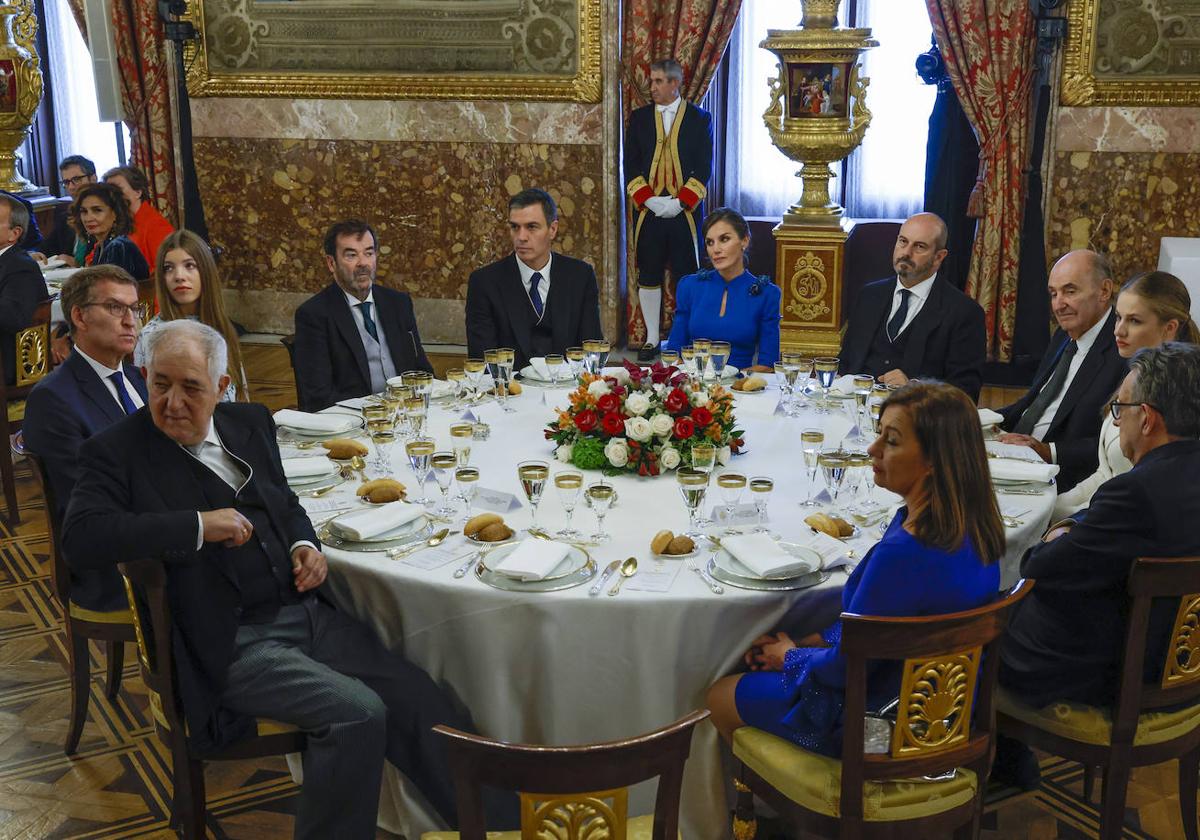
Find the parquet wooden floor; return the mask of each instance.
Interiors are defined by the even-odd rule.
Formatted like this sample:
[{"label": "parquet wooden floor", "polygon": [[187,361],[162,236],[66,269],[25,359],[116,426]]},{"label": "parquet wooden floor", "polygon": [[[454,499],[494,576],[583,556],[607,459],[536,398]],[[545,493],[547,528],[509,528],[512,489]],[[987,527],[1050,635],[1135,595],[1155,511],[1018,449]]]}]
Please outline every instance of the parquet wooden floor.
[{"label": "parquet wooden floor", "polygon": [[[168,815],[171,788],[167,757],[152,732],[145,693],[130,649],[121,690],[113,703],[103,697],[102,656],[93,648],[91,706],[78,755],[68,759],[62,751],[69,711],[61,612],[50,591],[45,520],[40,496],[25,465],[17,464],[21,520],[14,528],[0,519],[0,840],[90,840],[126,838],[169,838]],[[210,837],[238,840],[275,840],[290,837],[297,790],[282,758],[212,764],[207,771]],[[1080,801],[1081,768],[1055,758],[1043,760],[1043,783],[1036,792],[991,791],[983,838],[990,840],[1096,837],[1097,806]],[[1126,814],[1124,838],[1175,838],[1183,836],[1177,806],[1175,764],[1135,770]],[[279,346],[244,345],[245,359],[253,396],[273,408],[294,405],[294,387],[286,352]],[[761,838],[772,833],[765,822]]]}]

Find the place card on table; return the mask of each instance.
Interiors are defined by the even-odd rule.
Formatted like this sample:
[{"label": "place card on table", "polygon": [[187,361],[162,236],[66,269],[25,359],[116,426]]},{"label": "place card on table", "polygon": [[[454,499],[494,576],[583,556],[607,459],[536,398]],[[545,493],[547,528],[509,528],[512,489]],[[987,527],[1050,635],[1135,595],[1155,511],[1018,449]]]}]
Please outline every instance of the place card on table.
[{"label": "place card on table", "polygon": [[418,550],[400,560],[401,564],[424,570],[431,570],[439,568],[452,562],[462,562],[471,554],[477,553],[478,549],[470,546],[461,540],[450,540],[438,546]]},{"label": "place card on table", "polygon": [[809,529],[806,533],[802,533],[793,540],[797,544],[813,549],[821,556],[823,569],[831,569],[840,566],[853,566],[853,561],[847,556],[850,549],[845,543],[822,532]]},{"label": "place card on table", "polygon": [[634,590],[663,593],[670,590],[684,563],[679,561],[665,561],[656,559],[640,563],[636,574],[627,580],[623,588],[627,590]]},{"label": "place card on table", "polygon": [[478,487],[474,498],[473,507],[478,507],[491,512],[504,513],[521,508],[522,504],[514,494],[482,487]]},{"label": "place card on table", "polygon": [[753,504],[740,504],[735,507],[732,517],[726,517],[726,506],[717,504],[713,507],[710,517],[713,521],[725,525],[733,526],[742,525],[752,525],[757,524],[758,520],[757,510]]},{"label": "place card on table", "polygon": [[301,505],[310,516],[317,514],[353,509],[356,505],[349,503],[346,499],[328,498],[300,497],[299,500]]},{"label": "place card on table", "polygon": [[473,423],[479,423],[479,418],[473,410],[468,409],[460,416],[460,420]]}]

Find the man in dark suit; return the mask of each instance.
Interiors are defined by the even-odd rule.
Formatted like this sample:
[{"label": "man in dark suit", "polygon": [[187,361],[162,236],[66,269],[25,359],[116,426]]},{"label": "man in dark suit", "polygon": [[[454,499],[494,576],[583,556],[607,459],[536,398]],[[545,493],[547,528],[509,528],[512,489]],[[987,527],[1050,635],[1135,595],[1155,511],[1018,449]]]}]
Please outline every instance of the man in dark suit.
[{"label": "man in dark suit", "polygon": [[325,262],[335,281],[301,305],[295,313],[294,367],[300,410],[318,411],[339,401],[384,391],[387,379],[409,370],[433,371],[422,346],[410,296],[406,293],[377,285],[377,238],[370,224],[354,219],[333,224],[324,238]]},{"label": "man in dark suit", "polygon": [[[102,265],[80,269],[63,284],[61,298],[75,347],[62,364],[36,385],[27,400],[23,431],[26,447],[41,458],[59,505],[58,515],[63,517],[78,476],[78,455],[82,442],[143,406],[147,395],[143,378],[136,368],[123,362],[137,343],[139,319],[138,285],[134,278],[118,266]],[[69,551],[64,554],[71,576],[71,601],[93,611],[127,610],[128,603],[123,584],[115,568],[95,569],[77,564]]]},{"label": "man in dark suit", "polygon": [[1048,463],[1056,463],[1061,467],[1057,479],[1058,492],[1064,492],[1097,469],[1099,436],[1103,407],[1112,397],[1127,369],[1115,346],[1114,329],[1116,316],[1111,306],[1114,295],[1111,267],[1105,257],[1088,250],[1075,250],[1060,258],[1052,268],[1048,282],[1051,309],[1060,327],[1052,338],[1028,392],[1015,403],[1000,410],[1005,419],[1001,425],[1007,433],[999,437],[1001,441],[1030,447]]},{"label": "man in dark suit", "polygon": [[44,279],[38,265],[19,244],[31,224],[29,211],[21,200],[8,194],[0,194],[0,354],[3,358],[5,383],[14,385],[16,366],[15,340],[17,332],[32,325],[33,316],[38,304],[49,297]]},{"label": "man in dark suit", "polygon": [[149,406],[88,440],[81,449],[80,473],[64,527],[65,546],[99,567],[117,558],[160,557],[167,568],[167,593],[174,621],[172,641],[189,736],[200,750],[227,744],[254,731],[254,717],[265,717],[297,726],[309,734],[303,758],[304,782],[294,833],[299,838],[374,838],[384,757],[407,775],[448,824],[456,823],[455,799],[444,749],[430,727],[442,723],[458,727],[469,724],[426,673],[385,648],[368,628],[319,597],[328,570],[307,515],[286,483],[269,411],[259,404],[219,403],[228,382],[225,342],[218,332],[196,321],[170,321],[146,337]]},{"label": "man in dark suit", "polygon": [[515,253],[470,274],[466,302],[466,327],[469,357],[482,358],[486,350],[507,347],[515,350],[515,369],[524,368],[532,357],[563,353],[567,348],[580,345],[584,340],[604,338],[600,324],[598,284],[591,264],[550,251],[558,229],[557,208],[550,195],[539,189],[526,189],[509,199],[509,227]]},{"label": "man in dark suit", "polygon": [[646,339],[639,352],[639,361],[652,361],[659,351],[662,287],[668,265],[675,281],[698,270],[699,221],[703,219],[703,202],[712,171],[713,145],[712,117],[708,112],[681,99],[682,66],[671,58],[650,64],[650,91],[652,103],[632,111],[625,134],[623,162],[627,195],[634,213],[634,235],[637,270],[637,295],[646,328]]},{"label": "man in dark suit", "polygon": [[[1021,561],[1021,575],[1037,582],[1011,620],[1001,650],[999,681],[1020,702],[1036,708],[1061,700],[1111,708],[1118,683],[1129,598],[1125,584],[1134,558],[1147,556],[1187,556],[1200,554],[1200,488],[1193,479],[1200,469],[1200,347],[1174,342],[1138,351],[1111,407],[1115,408],[1122,452],[1135,465],[1129,472],[1113,477],[1096,491],[1087,510],[1053,528]],[[1145,679],[1157,682],[1179,601],[1163,599],[1152,604],[1147,640]],[[1004,771],[1016,769],[1018,760],[1010,743],[996,759]]]},{"label": "man in dark suit", "polygon": [[911,378],[935,378],[957,386],[977,401],[982,385],[982,371],[986,356],[985,316],[980,306],[948,282],[937,277],[937,271],[946,255],[947,228],[942,219],[931,213],[920,213],[908,219],[900,229],[893,254],[893,266],[898,276],[867,284],[857,296],[847,325],[839,358],[842,373],[868,373],[884,384],[903,385]]},{"label": "man in dark suit", "polygon": [[[38,245],[38,253],[30,253],[39,261],[44,261],[48,258],[58,257],[71,267],[82,264],[87,247],[86,238],[80,239],[68,221],[70,204],[58,206],[55,211],[53,231]],[[72,155],[60,160],[59,168],[62,184],[72,201],[80,189],[97,181],[96,166],[91,160],[81,155]]]}]

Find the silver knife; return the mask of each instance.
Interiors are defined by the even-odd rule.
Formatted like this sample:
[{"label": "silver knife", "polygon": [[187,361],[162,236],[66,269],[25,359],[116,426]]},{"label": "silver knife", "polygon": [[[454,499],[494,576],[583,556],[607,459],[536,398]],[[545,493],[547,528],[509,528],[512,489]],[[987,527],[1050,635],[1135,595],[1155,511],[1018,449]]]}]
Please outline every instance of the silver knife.
[{"label": "silver knife", "polygon": [[461,578],[465,576],[469,570],[482,555],[483,551],[477,551],[469,556],[467,560],[453,572],[453,578]]},{"label": "silver knife", "polygon": [[589,596],[595,596],[599,595],[608,579],[618,568],[621,562],[620,560],[614,560],[606,567],[597,581],[589,590]]}]

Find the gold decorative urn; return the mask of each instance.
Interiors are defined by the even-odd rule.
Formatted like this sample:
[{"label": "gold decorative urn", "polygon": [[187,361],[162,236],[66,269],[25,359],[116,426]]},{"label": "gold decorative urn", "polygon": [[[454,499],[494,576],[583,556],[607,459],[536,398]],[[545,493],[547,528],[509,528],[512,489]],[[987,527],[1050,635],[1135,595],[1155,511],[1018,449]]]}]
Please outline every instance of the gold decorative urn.
[{"label": "gold decorative urn", "polygon": [[843,159],[860,144],[872,118],[864,100],[868,79],[860,75],[860,57],[865,50],[879,45],[868,29],[847,29],[835,27],[839,0],[800,0],[804,15],[798,30],[770,30],[760,46],[777,55],[779,76],[771,80],[771,98],[763,119],[773,142],[787,157],[801,164],[802,194],[775,229],[777,275],[782,291],[782,343],[785,348],[821,355],[836,355],[840,345],[842,274],[846,240],[854,224],[843,216],[843,208],[829,196],[830,164]]},{"label": "gold decorative urn", "polygon": [[30,133],[31,124],[42,97],[43,81],[35,45],[37,26],[32,0],[15,0],[0,3],[0,189],[12,192],[32,191],[39,189],[17,172],[18,150]]}]

